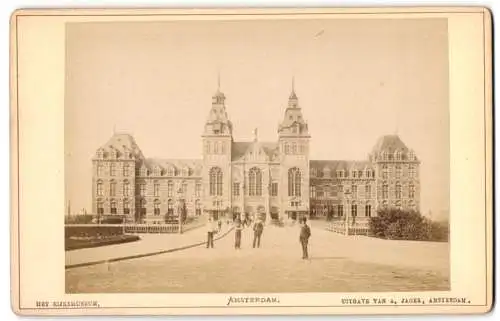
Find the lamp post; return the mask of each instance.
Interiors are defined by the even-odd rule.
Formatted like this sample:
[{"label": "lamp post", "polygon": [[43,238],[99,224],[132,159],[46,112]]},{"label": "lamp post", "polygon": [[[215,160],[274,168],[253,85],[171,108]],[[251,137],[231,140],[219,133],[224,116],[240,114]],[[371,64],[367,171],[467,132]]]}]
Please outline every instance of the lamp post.
[{"label": "lamp post", "polygon": [[182,219],[183,205],[183,201],[182,197],[183,195],[182,188],[179,188],[177,192],[177,203],[178,221],[178,231],[180,235],[182,232]]},{"label": "lamp post", "polygon": [[349,207],[351,192],[348,188],[344,193],[345,198],[347,203],[346,213],[345,220],[345,235],[349,236]]}]

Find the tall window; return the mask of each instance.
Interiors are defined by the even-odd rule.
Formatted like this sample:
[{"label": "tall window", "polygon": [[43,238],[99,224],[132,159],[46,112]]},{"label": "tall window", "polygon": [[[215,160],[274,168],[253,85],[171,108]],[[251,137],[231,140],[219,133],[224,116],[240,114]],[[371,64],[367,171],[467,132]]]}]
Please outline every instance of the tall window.
[{"label": "tall window", "polygon": [[388,179],[388,168],[386,164],[385,163],[382,167],[382,178],[384,179]]},{"label": "tall window", "polygon": [[117,214],[117,204],[115,200],[111,200],[110,203],[110,210],[111,214]]},{"label": "tall window", "polygon": [[396,200],[397,199],[401,199],[402,197],[402,190],[401,185],[398,181],[396,184],[395,193]]},{"label": "tall window", "polygon": [[124,180],[123,183],[123,196],[130,196],[130,182],[129,184],[128,180]]},{"label": "tall window", "polygon": [[371,217],[371,205],[369,204],[368,203],[365,207],[365,216],[367,217]]},{"label": "tall window", "polygon": [[362,178],[363,171],[359,170],[361,171],[358,171],[358,178]]},{"label": "tall window", "polygon": [[201,195],[201,185],[200,183],[196,183],[195,188],[195,195],[196,197],[200,197]]},{"label": "tall window", "polygon": [[98,200],[97,205],[97,213],[100,215],[104,214],[104,205],[102,200]]},{"label": "tall window", "polygon": [[240,183],[236,182],[234,183],[233,184],[233,191],[232,189],[233,196],[239,196],[240,194]]},{"label": "tall window", "polygon": [[145,196],[146,194],[146,184],[144,183],[142,183],[139,185],[140,189],[140,196]]},{"label": "tall window", "polygon": [[96,190],[97,195],[99,196],[103,196],[103,184],[101,180],[100,179],[97,183]]},{"label": "tall window", "polygon": [[173,195],[173,183],[172,181],[168,181],[167,188],[167,193],[168,197],[172,197]]},{"label": "tall window", "polygon": [[222,186],[223,182],[222,181],[223,177],[222,170],[218,167],[214,167],[210,169],[209,178],[209,188],[210,196],[218,195],[216,196],[222,196]]},{"label": "tall window", "polygon": [[254,168],[250,169],[249,174],[249,196],[261,196],[262,194],[262,174],[260,170],[260,169],[254,167]]},{"label": "tall window", "polygon": [[157,180],[156,182],[155,180],[154,185],[154,196],[157,197],[159,196],[160,192],[160,185]]},{"label": "tall window", "polygon": [[365,174],[367,178],[370,178],[371,176],[371,170],[366,170],[366,173]]},{"label": "tall window", "polygon": [[343,189],[344,191],[343,185],[339,185],[338,188],[338,192],[343,192]]},{"label": "tall window", "polygon": [[402,170],[401,165],[396,165],[396,170],[395,172],[396,178],[401,178],[402,172]]},{"label": "tall window", "polygon": [[116,196],[116,182],[113,180],[111,180],[110,185],[110,196]]},{"label": "tall window", "polygon": [[338,211],[338,216],[341,217],[344,215],[343,210],[343,205],[337,205],[337,210],[338,208],[337,213]]},{"label": "tall window", "polygon": [[310,186],[310,197],[312,198],[316,198],[316,186],[312,185],[314,186]]},{"label": "tall window", "polygon": [[387,183],[384,182],[383,186],[382,187],[382,197],[383,199],[387,199],[388,197],[388,187]]},{"label": "tall window", "polygon": [[409,197],[410,199],[414,199],[415,197],[415,186],[412,184],[410,184],[409,187]]},{"label": "tall window", "polygon": [[187,183],[185,182],[183,182],[181,186],[183,194],[186,195],[188,187]]},{"label": "tall window", "polygon": [[324,194],[323,188],[322,187],[318,187],[316,190],[316,194],[317,198],[323,198]]},{"label": "tall window", "polygon": [[115,176],[116,174],[116,164],[114,163],[110,163],[110,176]]},{"label": "tall window", "polygon": [[126,214],[130,214],[130,207],[129,202],[126,198],[123,202],[123,213]]},{"label": "tall window", "polygon": [[365,184],[365,196],[366,198],[370,198],[371,196],[371,185],[367,184],[366,186]]},{"label": "tall window", "polygon": [[415,158],[415,153],[412,151],[410,151],[408,156],[409,160],[414,160]]},{"label": "tall window", "polygon": [[297,154],[297,145],[294,141],[292,144],[292,154]]},{"label": "tall window", "polygon": [[160,215],[160,201],[156,199],[154,202],[154,215],[156,216]]},{"label": "tall window", "polygon": [[271,185],[271,196],[278,196],[278,183],[276,182],[272,182]]},{"label": "tall window", "polygon": [[173,214],[173,201],[170,199],[169,198],[167,205],[167,212],[168,216],[172,216]]},{"label": "tall window", "polygon": [[412,178],[416,177],[416,170],[414,165],[409,165],[409,177]]},{"label": "tall window", "polygon": [[100,163],[98,163],[97,168],[97,176],[102,176],[103,174],[103,165]]},{"label": "tall window", "polygon": [[401,151],[397,151],[395,156],[397,161],[401,160],[401,154],[402,156]]},{"label": "tall window", "polygon": [[130,174],[130,165],[126,163],[123,166],[123,176],[129,176]]},{"label": "tall window", "polygon": [[175,176],[175,169],[171,166],[170,166],[167,171],[167,175],[170,176]]},{"label": "tall window", "polygon": [[352,188],[352,193],[353,197],[355,197],[356,199],[357,195],[357,191],[358,193],[357,187],[358,186],[354,184],[350,187]]},{"label": "tall window", "polygon": [[201,215],[201,211],[200,200],[196,200],[195,203],[195,212],[197,216],[200,216]]},{"label": "tall window", "polygon": [[352,217],[356,217],[357,215],[357,204],[352,204],[351,207],[351,215]]},{"label": "tall window", "polygon": [[351,176],[354,178],[358,177],[357,176],[357,171],[356,170],[352,170],[351,172]]},{"label": "tall window", "polygon": [[145,199],[141,199],[140,202],[140,210],[141,216],[145,216],[146,214],[146,201]]},{"label": "tall window", "polygon": [[284,143],[284,153],[286,154],[290,154],[290,147],[288,143]]},{"label": "tall window", "polygon": [[299,169],[295,167],[288,170],[288,192],[289,196],[301,196],[301,174]]}]

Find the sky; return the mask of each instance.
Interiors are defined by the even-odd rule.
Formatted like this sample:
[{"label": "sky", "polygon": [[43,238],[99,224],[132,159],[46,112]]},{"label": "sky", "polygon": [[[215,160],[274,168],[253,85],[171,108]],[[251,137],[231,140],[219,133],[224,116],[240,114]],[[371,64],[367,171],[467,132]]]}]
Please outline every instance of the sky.
[{"label": "sky", "polygon": [[277,141],[277,126],[282,121],[294,77],[296,92],[311,134],[310,159],[364,160],[380,136],[397,133],[408,147],[414,149],[421,162],[421,212],[446,213],[449,208],[449,129],[448,48],[447,21],[442,19],[345,19],[122,22],[68,23],[66,29],[66,62],[65,107],[66,199],[70,201],[73,212],[91,208],[92,155],[116,132],[131,133],[146,157],[173,158],[201,158],[201,134],[211,106],[211,97],[217,89],[219,73],[221,90],[226,94],[227,112],[234,126],[233,135],[235,140],[251,140],[253,128],[258,128],[259,141]]}]

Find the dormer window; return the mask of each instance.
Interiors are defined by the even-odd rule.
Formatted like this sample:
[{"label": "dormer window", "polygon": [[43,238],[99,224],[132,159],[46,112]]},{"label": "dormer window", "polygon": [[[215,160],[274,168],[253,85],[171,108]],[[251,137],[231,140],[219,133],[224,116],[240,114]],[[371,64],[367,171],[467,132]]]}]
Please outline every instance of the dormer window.
[{"label": "dormer window", "polygon": [[414,151],[410,151],[408,156],[409,158],[409,160],[415,160],[415,155]]},{"label": "dormer window", "polygon": [[148,176],[148,170],[146,166],[142,166],[140,170],[140,175],[143,176]]},{"label": "dormer window", "polygon": [[385,150],[382,155],[382,159],[385,161],[388,160],[388,154]]},{"label": "dormer window", "polygon": [[357,178],[357,171],[356,170],[352,170],[351,173],[351,174],[353,178]]},{"label": "dormer window", "polygon": [[173,167],[169,167],[167,173],[168,176],[175,176],[175,169]]},{"label": "dormer window", "polygon": [[397,151],[395,154],[395,158],[398,162],[399,161],[403,158],[402,157],[401,151]]},{"label": "dormer window", "polygon": [[189,168],[187,167],[186,166],[183,170],[183,176],[189,176]]},{"label": "dormer window", "polygon": [[161,176],[161,168],[159,166],[155,166],[154,171],[154,176]]},{"label": "dormer window", "polygon": [[103,149],[98,149],[97,154],[96,153],[97,158],[103,159],[102,158],[104,157],[104,153]]}]

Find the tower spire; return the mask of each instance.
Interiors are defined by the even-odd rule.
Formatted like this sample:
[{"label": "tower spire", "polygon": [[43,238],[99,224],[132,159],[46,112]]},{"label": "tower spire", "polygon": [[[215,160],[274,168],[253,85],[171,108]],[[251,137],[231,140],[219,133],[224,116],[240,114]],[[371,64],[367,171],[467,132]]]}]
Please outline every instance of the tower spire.
[{"label": "tower spire", "polygon": [[220,91],[220,70],[218,70],[217,79],[217,90]]},{"label": "tower spire", "polygon": [[295,90],[295,77],[293,74],[292,79],[292,91],[294,94]]}]

